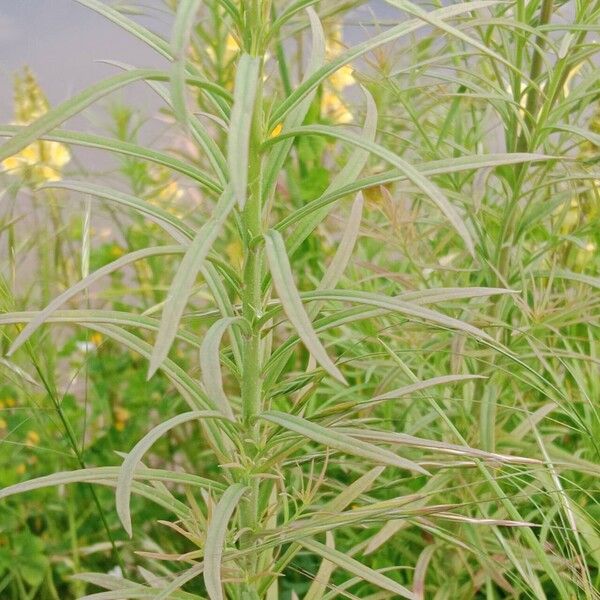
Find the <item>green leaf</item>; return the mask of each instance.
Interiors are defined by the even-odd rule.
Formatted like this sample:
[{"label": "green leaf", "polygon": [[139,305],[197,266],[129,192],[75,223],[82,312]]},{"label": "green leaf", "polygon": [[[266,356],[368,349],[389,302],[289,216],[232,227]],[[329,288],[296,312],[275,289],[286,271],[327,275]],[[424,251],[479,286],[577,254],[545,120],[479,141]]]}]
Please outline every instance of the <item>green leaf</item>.
[{"label": "green leaf", "polygon": [[[351,155],[344,166],[336,175],[320,198],[326,198],[340,188],[350,185],[357,179],[367,162],[370,153],[363,148],[357,147],[352,151]],[[309,213],[305,219],[293,233],[288,241],[288,247],[291,254],[295,252],[303,242],[327,216],[332,208],[332,204],[325,204],[319,210]],[[378,113],[374,99],[365,87],[362,88],[366,101],[366,115],[360,136],[369,141],[374,142],[377,130]],[[319,202],[319,198],[314,202]]]},{"label": "green leaf", "polygon": [[384,575],[364,565],[356,560],[341,552],[313,540],[302,539],[298,542],[308,550],[324,558],[349,572],[363,580],[373,584],[383,589],[398,595],[409,600],[418,600],[417,596],[410,590]]},{"label": "green leaf", "polygon": [[421,381],[397,388],[388,392],[379,395],[366,402],[368,403],[384,401],[390,399],[396,399],[406,395],[432,387],[442,385],[476,379],[485,379],[485,377],[480,375],[464,375],[459,374],[453,375],[440,376]]},{"label": "green leaf", "polygon": [[427,471],[417,464],[407,459],[402,458],[391,452],[368,443],[357,440],[343,433],[322,426],[297,416],[276,411],[268,411],[261,414],[260,418],[276,424],[284,428],[299,434],[316,442],[354,456],[365,458],[375,463],[393,466],[422,474],[429,475]]},{"label": "green leaf", "polygon": [[233,192],[238,204],[242,209],[246,201],[247,192],[249,153],[249,147],[253,116],[261,64],[261,59],[244,53],[240,58],[237,67],[234,89],[234,98],[227,144],[227,160]]},{"label": "green leaf", "polygon": [[300,296],[296,287],[282,237],[278,232],[271,230],[264,235],[267,256],[274,285],[281,301],[282,307],[288,318],[297,331],[301,339],[314,358],[332,377],[345,384],[345,380],[342,374],[329,357],[314,331],[309,317],[304,309]]},{"label": "green leaf", "polygon": [[[315,11],[311,7],[307,11],[309,18],[311,30],[311,50],[303,81],[323,66],[325,58],[326,47],[325,36],[322,25]],[[291,138],[273,147],[266,164],[264,178],[264,188],[267,195],[275,190],[277,179],[292,146],[294,140]],[[317,92],[316,87],[288,113],[283,124],[283,131],[300,126],[303,122]]]},{"label": "green leaf", "polygon": [[[511,153],[507,154],[493,154],[470,156],[462,156],[457,158],[445,159],[414,165],[417,170],[424,176],[432,176],[505,165],[554,160],[554,157],[531,153]],[[274,228],[280,231],[300,221],[315,212],[339,199],[365,189],[407,179],[406,174],[394,169],[380,174],[363,178],[353,183],[346,184],[332,191],[324,193],[321,197],[311,201],[295,211],[280,221]]]},{"label": "green leaf", "polygon": [[[195,166],[165,153],[131,143],[98,135],[64,130],[54,130],[53,132],[42,135],[39,139],[55,141],[62,143],[105,150],[150,161],[157,164],[164,166],[189,177],[208,189],[219,194],[223,191],[220,185],[203,171]],[[0,129],[0,137],[10,137],[20,133],[24,130],[25,126],[13,126],[2,125]]]},{"label": "green leaf", "polygon": [[471,255],[475,255],[474,245],[471,235],[464,222],[455,209],[446,198],[439,187],[422,175],[418,170],[391,151],[378,144],[372,142],[360,135],[343,130],[341,128],[321,125],[307,125],[286,132],[266,142],[266,144],[277,143],[281,138],[306,134],[318,134],[333,137],[360,147],[390,163],[400,171],[419,189],[434,202],[446,217],[463,240]]},{"label": "green leaf", "polygon": [[[76,483],[96,483],[108,481],[114,482],[115,487],[122,467],[105,466],[62,472],[58,472],[45,476],[39,477],[0,489],[0,499],[34,490]],[[160,481],[214,489],[220,491],[226,489],[223,484],[194,475],[177,471],[171,471],[160,469],[154,469],[138,466],[133,475],[134,480]]]},{"label": "green leaf", "polygon": [[116,510],[124,528],[131,538],[132,530],[130,507],[131,488],[135,472],[145,453],[157,440],[170,430],[179,425],[190,421],[209,418],[223,418],[219,412],[213,411],[192,411],[178,415],[159,424],[144,436],[127,455],[120,469],[116,489]]},{"label": "green leaf", "polygon": [[66,180],[46,183],[37,189],[66,189],[83,193],[96,198],[101,198],[132,209],[137,213],[156,223],[174,238],[177,242],[187,245],[194,236],[194,231],[178,218],[162,208],[155,206],[132,195],[95,184]]},{"label": "green leaf", "polygon": [[188,300],[189,293],[204,262],[226,219],[233,207],[235,199],[230,191],[226,190],[219,200],[213,214],[206,224],[202,226],[186,252],[171,284],[167,298],[162,313],[161,322],[150,362],[148,379],[154,374],[168,354],[173,341],[175,339],[180,320]]},{"label": "green leaf", "polygon": [[210,600],[224,600],[221,573],[221,562],[228,525],[230,519],[241,498],[247,489],[244,485],[238,483],[230,486],[224,493],[214,510],[208,527],[204,552],[204,576],[205,586]]},{"label": "green leaf", "polygon": [[[0,161],[12,156],[42,136],[72,117],[76,115],[96,101],[114,91],[136,81],[151,79],[168,79],[168,75],[161,71],[153,69],[134,69],[111,77],[89,87],[83,91],[57,106],[50,109],[35,121],[25,127],[16,135],[0,147]],[[214,90],[218,90],[220,86],[196,80],[197,85],[203,87],[207,86]]]},{"label": "green leaf", "polygon": [[54,299],[41,311],[36,314],[19,334],[10,347],[8,355],[12,354],[29,339],[34,332],[57,310],[63,305],[78,294],[87,289],[94,283],[105,276],[139,260],[145,259],[149,257],[183,253],[185,249],[181,246],[162,246],[147,248],[129,253],[93,272],[66,290]]},{"label": "green leaf", "polygon": [[188,108],[186,102],[186,55],[194,25],[194,19],[200,5],[200,0],[181,0],[178,4],[171,37],[171,51],[174,58],[171,77],[171,95],[173,108],[176,116],[185,129],[189,128]]},{"label": "green leaf", "polygon": [[231,420],[234,420],[234,415],[227,397],[223,389],[220,356],[220,344],[223,336],[227,329],[233,325],[242,321],[240,317],[225,317],[214,323],[208,330],[204,336],[200,350],[200,363],[202,379],[208,396],[221,410],[224,415]]},{"label": "green leaf", "polygon": [[[391,28],[352,47],[339,55],[329,63],[317,71],[304,81],[286,98],[274,110],[270,120],[269,129],[280,123],[291,110],[326,79],[333,74],[343,66],[377,48],[421,29],[428,24],[421,19],[414,19]],[[430,18],[447,19],[480,9],[500,4],[501,0],[476,0],[469,2],[454,4],[428,13]]]}]

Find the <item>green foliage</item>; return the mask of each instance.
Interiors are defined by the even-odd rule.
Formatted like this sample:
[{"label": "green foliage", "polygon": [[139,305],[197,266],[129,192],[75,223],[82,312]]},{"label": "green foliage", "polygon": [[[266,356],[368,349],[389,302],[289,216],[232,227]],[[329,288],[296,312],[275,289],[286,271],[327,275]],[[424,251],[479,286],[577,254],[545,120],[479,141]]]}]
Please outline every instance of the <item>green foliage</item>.
[{"label": "green foliage", "polygon": [[[600,203],[597,43],[599,2],[476,0],[439,7],[389,0],[394,22],[373,17],[353,46],[343,40],[360,2],[185,0],[165,2],[174,14],[170,41],[135,21],[135,13],[97,0],[74,0],[148,44],[169,68],[139,69],[115,62],[121,71],[52,108],[28,73],[29,97],[45,99],[41,106],[17,106],[18,123],[0,127],[5,187],[0,225],[3,254],[0,284],[0,485],[0,597],[14,600],[73,598],[148,598],[256,600],[354,598],[595,600],[600,586],[598,366]],[[140,107],[109,101],[110,132],[62,130],[65,123],[113,93],[142,80],[164,101],[159,124]],[[110,157],[111,166],[101,174],[79,162],[79,147]]]}]

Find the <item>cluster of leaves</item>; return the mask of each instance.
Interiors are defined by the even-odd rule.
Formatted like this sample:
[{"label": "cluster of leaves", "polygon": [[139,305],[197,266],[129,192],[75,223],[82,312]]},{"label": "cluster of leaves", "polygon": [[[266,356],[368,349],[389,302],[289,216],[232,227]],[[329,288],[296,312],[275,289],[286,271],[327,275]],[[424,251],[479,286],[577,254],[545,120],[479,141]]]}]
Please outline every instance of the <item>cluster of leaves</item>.
[{"label": "cluster of leaves", "polygon": [[[588,109],[599,99],[594,41],[600,3],[475,0],[428,10],[404,0],[387,0],[399,18],[368,29],[363,41],[345,48],[341,26],[358,3],[178,0],[169,42],[100,0],[74,0],[123,28],[169,61],[170,69],[139,69],[117,62],[120,72],[31,120],[0,127],[11,202],[2,224],[10,254],[2,286],[3,368],[12,380],[4,393],[19,398],[5,441],[32,430],[15,448],[38,455],[34,479],[13,470],[0,494],[18,519],[1,524],[0,588],[12,597],[156,598],[253,600],[285,598],[596,598],[600,580],[598,485],[598,255],[598,117]],[[63,124],[106,95],[142,80],[165,102],[171,147],[145,145],[141,111],[114,106],[112,136],[62,129]],[[35,143],[90,148],[117,157],[120,178],[78,173],[64,180],[65,163],[39,186],[14,161]],[[47,205],[54,231],[28,238],[17,200],[25,195],[41,215]],[[23,293],[19,276],[25,256],[34,251],[45,278]],[[93,233],[103,218],[113,229],[108,239]],[[77,219],[63,207],[79,199],[84,207]],[[43,440],[28,424],[33,417],[45,426]]]}]

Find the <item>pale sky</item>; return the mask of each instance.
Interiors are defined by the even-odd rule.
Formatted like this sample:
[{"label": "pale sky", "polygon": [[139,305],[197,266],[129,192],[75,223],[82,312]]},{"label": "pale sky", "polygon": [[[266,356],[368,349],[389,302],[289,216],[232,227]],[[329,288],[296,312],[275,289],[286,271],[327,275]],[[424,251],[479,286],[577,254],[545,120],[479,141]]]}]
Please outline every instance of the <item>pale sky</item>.
[{"label": "pale sky", "polygon": [[[53,106],[88,85],[117,72],[116,68],[96,62],[103,59],[112,59],[142,67],[164,67],[165,63],[157,54],[143,43],[93,11],[82,6],[74,0],[0,0],[0,122],[8,122],[12,117],[12,75],[26,64],[33,70]],[[151,29],[167,36],[171,25],[172,17],[165,8],[162,0],[131,0],[120,4],[135,5],[145,7],[146,15],[133,17]],[[381,0],[372,1],[367,4],[377,7],[378,15],[384,14],[388,17],[399,12]],[[361,20],[370,21],[370,10],[365,6],[360,9]],[[142,90],[145,84],[137,84],[130,93],[137,97],[136,90]],[[146,88],[143,92],[145,98],[150,97]],[[349,30],[348,39],[354,37]],[[114,4],[114,0],[109,0],[107,4]]]}]

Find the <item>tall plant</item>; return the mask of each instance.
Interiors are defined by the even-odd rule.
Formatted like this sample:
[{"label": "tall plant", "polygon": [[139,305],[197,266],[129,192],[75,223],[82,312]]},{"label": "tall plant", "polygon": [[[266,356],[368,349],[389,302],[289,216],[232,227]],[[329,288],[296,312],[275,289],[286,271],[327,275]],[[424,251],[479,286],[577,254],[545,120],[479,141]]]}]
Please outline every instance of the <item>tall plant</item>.
[{"label": "tall plant", "polygon": [[[38,140],[88,147],[153,163],[190,179],[213,203],[205,220],[182,217],[109,184],[62,180],[43,184],[42,189],[65,190],[105,202],[159,225],[168,244],[140,247],[82,278],[36,313],[4,315],[4,323],[23,323],[9,353],[29,344],[44,323],[77,323],[149,359],[148,377],[166,376],[185,401],[188,408],[155,426],[126,453],[121,467],[96,467],[49,475],[1,490],[0,497],[57,484],[87,481],[116,487],[116,510],[125,531],[132,537],[131,496],[136,494],[174,514],[172,526],[194,548],[180,557],[153,552],[151,559],[182,563],[177,572],[123,578],[100,574],[79,574],[83,580],[109,590],[89,598],[146,598],[275,599],[294,586],[285,583],[299,558],[318,565],[311,584],[300,588],[308,600],[356,593],[360,596],[424,598],[424,572],[438,544],[453,542],[440,523],[452,521],[468,525],[469,535],[456,546],[476,556],[491,599],[494,586],[516,596],[570,599],[577,589],[587,598],[595,597],[589,567],[580,562],[594,536],[578,537],[582,521],[572,528],[574,561],[549,556],[535,511],[523,512],[512,486],[539,477],[558,481],[555,464],[544,451],[533,453],[513,439],[500,452],[494,440],[496,390],[484,380],[494,369],[517,370],[528,388],[560,402],[566,397],[559,383],[514,351],[506,331],[519,296],[510,272],[511,252],[526,221],[525,182],[529,168],[547,169],[557,161],[535,137],[544,135],[538,119],[554,110],[542,102],[543,55],[552,2],[514,4],[523,36],[517,39],[517,61],[498,40],[509,17],[505,3],[477,0],[426,10],[403,0],[389,0],[407,17],[350,48],[332,52],[314,1],[299,0],[280,7],[269,1],[179,0],[169,42],[98,0],[75,0],[117,24],[170,61],[170,70],[139,69],[119,64],[123,71],[86,89],[27,125],[2,128],[10,138],[0,149],[0,159],[11,157]],[[424,150],[411,153],[380,132],[377,105],[383,94],[396,95],[410,116],[419,109],[393,79],[380,89],[363,78],[363,123],[353,127],[324,122],[312,116],[333,77],[347,75],[348,65],[392,44],[432,28],[446,39],[445,56],[459,74],[459,88],[435,140],[415,117]],[[393,193],[402,193],[434,219],[440,248],[449,246],[472,276],[470,285],[431,287],[426,280],[416,289],[382,283],[379,287],[345,277],[356,252],[367,261],[379,255],[362,238],[364,211],[383,206]],[[57,128],[99,99],[136,81],[145,81],[165,101],[200,159],[193,161],[129,141]],[[165,299],[141,312],[92,309],[64,311],[65,304],[105,276],[149,258],[177,256],[177,265]],[[486,100],[515,132],[503,152],[483,152],[484,140],[468,141],[456,122],[460,98],[469,95]],[[154,443],[176,428],[182,428],[205,449],[198,475],[146,467],[143,459]],[[490,217],[456,205],[464,183],[476,181],[480,204],[492,173],[510,190],[495,249],[482,228]],[[403,355],[410,331],[417,326],[453,349],[453,362],[422,378]],[[425,390],[458,384],[482,403],[481,435],[468,438],[448,415],[449,395],[442,405]],[[371,561],[371,555],[407,524],[433,540],[412,565]],[[199,11],[218,29],[213,54],[235,72],[232,90],[197,59],[199,41],[207,35]],[[323,152],[307,157],[306,144],[330,142],[347,151],[335,176],[320,184],[312,180]],[[396,406],[400,399],[413,394],[431,407],[421,419],[439,421],[442,439],[415,436],[419,428]],[[286,59],[290,47],[308,38],[311,53],[296,84]],[[191,346],[197,355],[200,376],[179,366],[173,345]],[[492,92],[461,74],[473,65],[490,75]],[[210,290],[210,303],[190,309],[199,280]],[[239,262],[224,260],[224,238],[241,249]],[[570,48],[586,54],[582,27],[569,38]],[[565,75],[552,82],[552,94],[560,95],[570,69],[559,63]],[[566,499],[556,505],[572,526],[574,509]],[[439,151],[447,132],[455,134],[450,153]],[[476,509],[453,493],[463,485]],[[369,534],[353,544],[353,529],[366,528]],[[342,228],[330,227],[334,208],[343,221]],[[343,584],[330,585],[338,571],[347,574]],[[276,55],[277,69],[266,69],[270,54]],[[481,527],[491,532],[491,540],[480,541]],[[479,504],[476,489],[492,495]],[[318,267],[307,270],[306,261],[315,257]],[[389,262],[381,265],[385,273],[395,275]],[[447,492],[449,502],[430,499]],[[493,561],[500,552],[502,569]],[[229,32],[229,59],[224,31]]]}]

